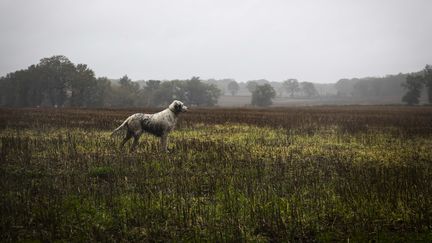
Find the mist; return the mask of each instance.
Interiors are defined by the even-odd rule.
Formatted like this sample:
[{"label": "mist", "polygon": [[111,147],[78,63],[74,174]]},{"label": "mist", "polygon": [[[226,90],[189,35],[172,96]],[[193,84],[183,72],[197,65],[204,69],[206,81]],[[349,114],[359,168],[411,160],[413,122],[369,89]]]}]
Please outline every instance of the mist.
[{"label": "mist", "polygon": [[403,1],[276,1],[84,1],[22,1],[2,0],[0,4],[0,28],[2,35],[0,39],[0,75],[28,67],[43,58],[54,55],[66,55],[73,63],[88,63],[99,77],[119,78],[126,74],[133,80],[155,79],[160,80],[185,79],[198,76],[204,79],[232,78],[240,82],[265,78],[271,81],[282,81],[290,78],[319,83],[334,83],[343,78],[380,76],[418,71],[432,61],[432,53],[429,49],[432,38],[432,16],[430,12],[432,2],[425,0]]}]

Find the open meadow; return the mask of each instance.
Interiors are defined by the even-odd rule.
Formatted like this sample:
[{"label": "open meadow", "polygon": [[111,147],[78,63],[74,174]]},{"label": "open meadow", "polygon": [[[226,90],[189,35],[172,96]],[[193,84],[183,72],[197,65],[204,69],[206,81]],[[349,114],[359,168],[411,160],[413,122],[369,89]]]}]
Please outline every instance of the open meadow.
[{"label": "open meadow", "polygon": [[137,151],[128,153],[130,143],[119,151],[120,138],[110,138],[110,132],[128,116],[136,112],[153,112],[157,110],[106,109],[0,109],[0,241],[60,241],[75,242],[104,241],[208,241],[212,242],[241,241],[265,242],[274,241],[361,241],[432,241],[432,107],[374,106],[325,106],[260,109],[208,109],[192,108],[189,113],[181,114],[177,128],[170,136],[169,146],[171,153],[167,154],[158,152],[158,140],[150,135],[142,136]]}]

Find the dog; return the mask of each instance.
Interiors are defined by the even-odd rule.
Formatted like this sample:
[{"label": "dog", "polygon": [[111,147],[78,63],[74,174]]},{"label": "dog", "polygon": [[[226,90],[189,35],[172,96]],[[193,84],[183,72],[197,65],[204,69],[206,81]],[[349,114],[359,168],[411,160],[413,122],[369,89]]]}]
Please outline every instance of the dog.
[{"label": "dog", "polygon": [[120,148],[121,150],[124,145],[130,138],[134,138],[130,151],[134,151],[138,143],[140,136],[145,132],[149,133],[156,136],[160,138],[161,149],[165,152],[169,152],[167,147],[168,139],[168,135],[175,127],[180,113],[188,111],[188,107],[183,104],[184,103],[175,99],[166,109],[160,112],[152,114],[137,113],[130,116],[118,127],[112,132],[111,136],[112,136],[122,129],[127,128],[126,136],[121,143]]}]

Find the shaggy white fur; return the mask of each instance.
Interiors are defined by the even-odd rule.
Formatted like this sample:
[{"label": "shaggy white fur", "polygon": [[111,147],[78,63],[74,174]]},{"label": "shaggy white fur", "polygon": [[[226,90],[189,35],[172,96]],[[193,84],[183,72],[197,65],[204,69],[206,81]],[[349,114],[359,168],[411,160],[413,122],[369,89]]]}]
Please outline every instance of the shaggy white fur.
[{"label": "shaggy white fur", "polygon": [[133,143],[131,147],[131,151],[133,151],[137,145],[139,139],[143,132],[147,132],[161,138],[161,147],[163,151],[168,151],[167,147],[168,139],[168,134],[174,129],[177,122],[178,116],[181,112],[185,112],[189,109],[181,101],[175,100],[170,104],[168,108],[160,112],[152,114],[137,113],[130,116],[118,127],[112,132],[111,136],[112,136],[119,131],[125,128],[127,129],[126,136],[121,143],[120,147],[121,149],[129,139],[133,137],[134,139]]}]

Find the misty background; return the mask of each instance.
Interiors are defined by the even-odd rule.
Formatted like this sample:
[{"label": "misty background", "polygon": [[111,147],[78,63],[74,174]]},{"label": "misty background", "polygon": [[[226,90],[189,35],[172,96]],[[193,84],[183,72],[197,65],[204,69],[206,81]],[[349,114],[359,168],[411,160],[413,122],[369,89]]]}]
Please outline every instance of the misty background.
[{"label": "misty background", "polygon": [[[15,71],[28,69],[32,65],[42,64],[41,59],[62,55],[76,67],[75,73],[92,71],[90,86],[104,85],[93,80],[102,79],[109,83],[111,96],[121,96],[130,91],[120,80],[137,81],[136,93],[145,94],[148,80],[164,82],[165,94],[167,89],[174,90],[163,99],[176,98],[190,99],[192,91],[173,81],[198,81],[208,95],[203,105],[250,105],[252,93],[246,84],[251,81],[260,85],[269,84],[274,88],[273,104],[280,105],[297,103],[318,104],[349,103],[399,103],[405,91],[401,84],[406,81],[407,74],[420,72],[431,61],[432,25],[432,2],[427,0],[337,1],[162,1],[24,1],[0,0],[0,28],[2,35],[0,39],[0,75],[3,81],[3,94],[14,93],[14,97],[2,95],[2,105],[70,105],[74,94],[72,81],[63,80],[61,85],[48,85],[58,79],[53,74],[44,91],[34,91],[33,86],[41,86],[36,80],[48,79],[37,74],[41,69],[25,78],[11,75]],[[299,89],[293,94],[283,85],[284,81],[296,79],[299,83]],[[36,101],[16,102],[20,98],[29,96],[29,92],[34,94]],[[235,80],[239,86],[236,92],[231,92],[227,85]],[[315,91],[306,91],[301,87],[313,82]],[[75,95],[88,92],[93,89],[75,91]],[[112,101],[104,104],[110,106],[117,102]],[[76,68],[81,64],[85,64],[86,68]],[[54,98],[62,93],[66,97]],[[152,100],[146,93],[145,99]],[[128,104],[139,105],[136,101]],[[78,81],[74,81],[76,90]]]}]

